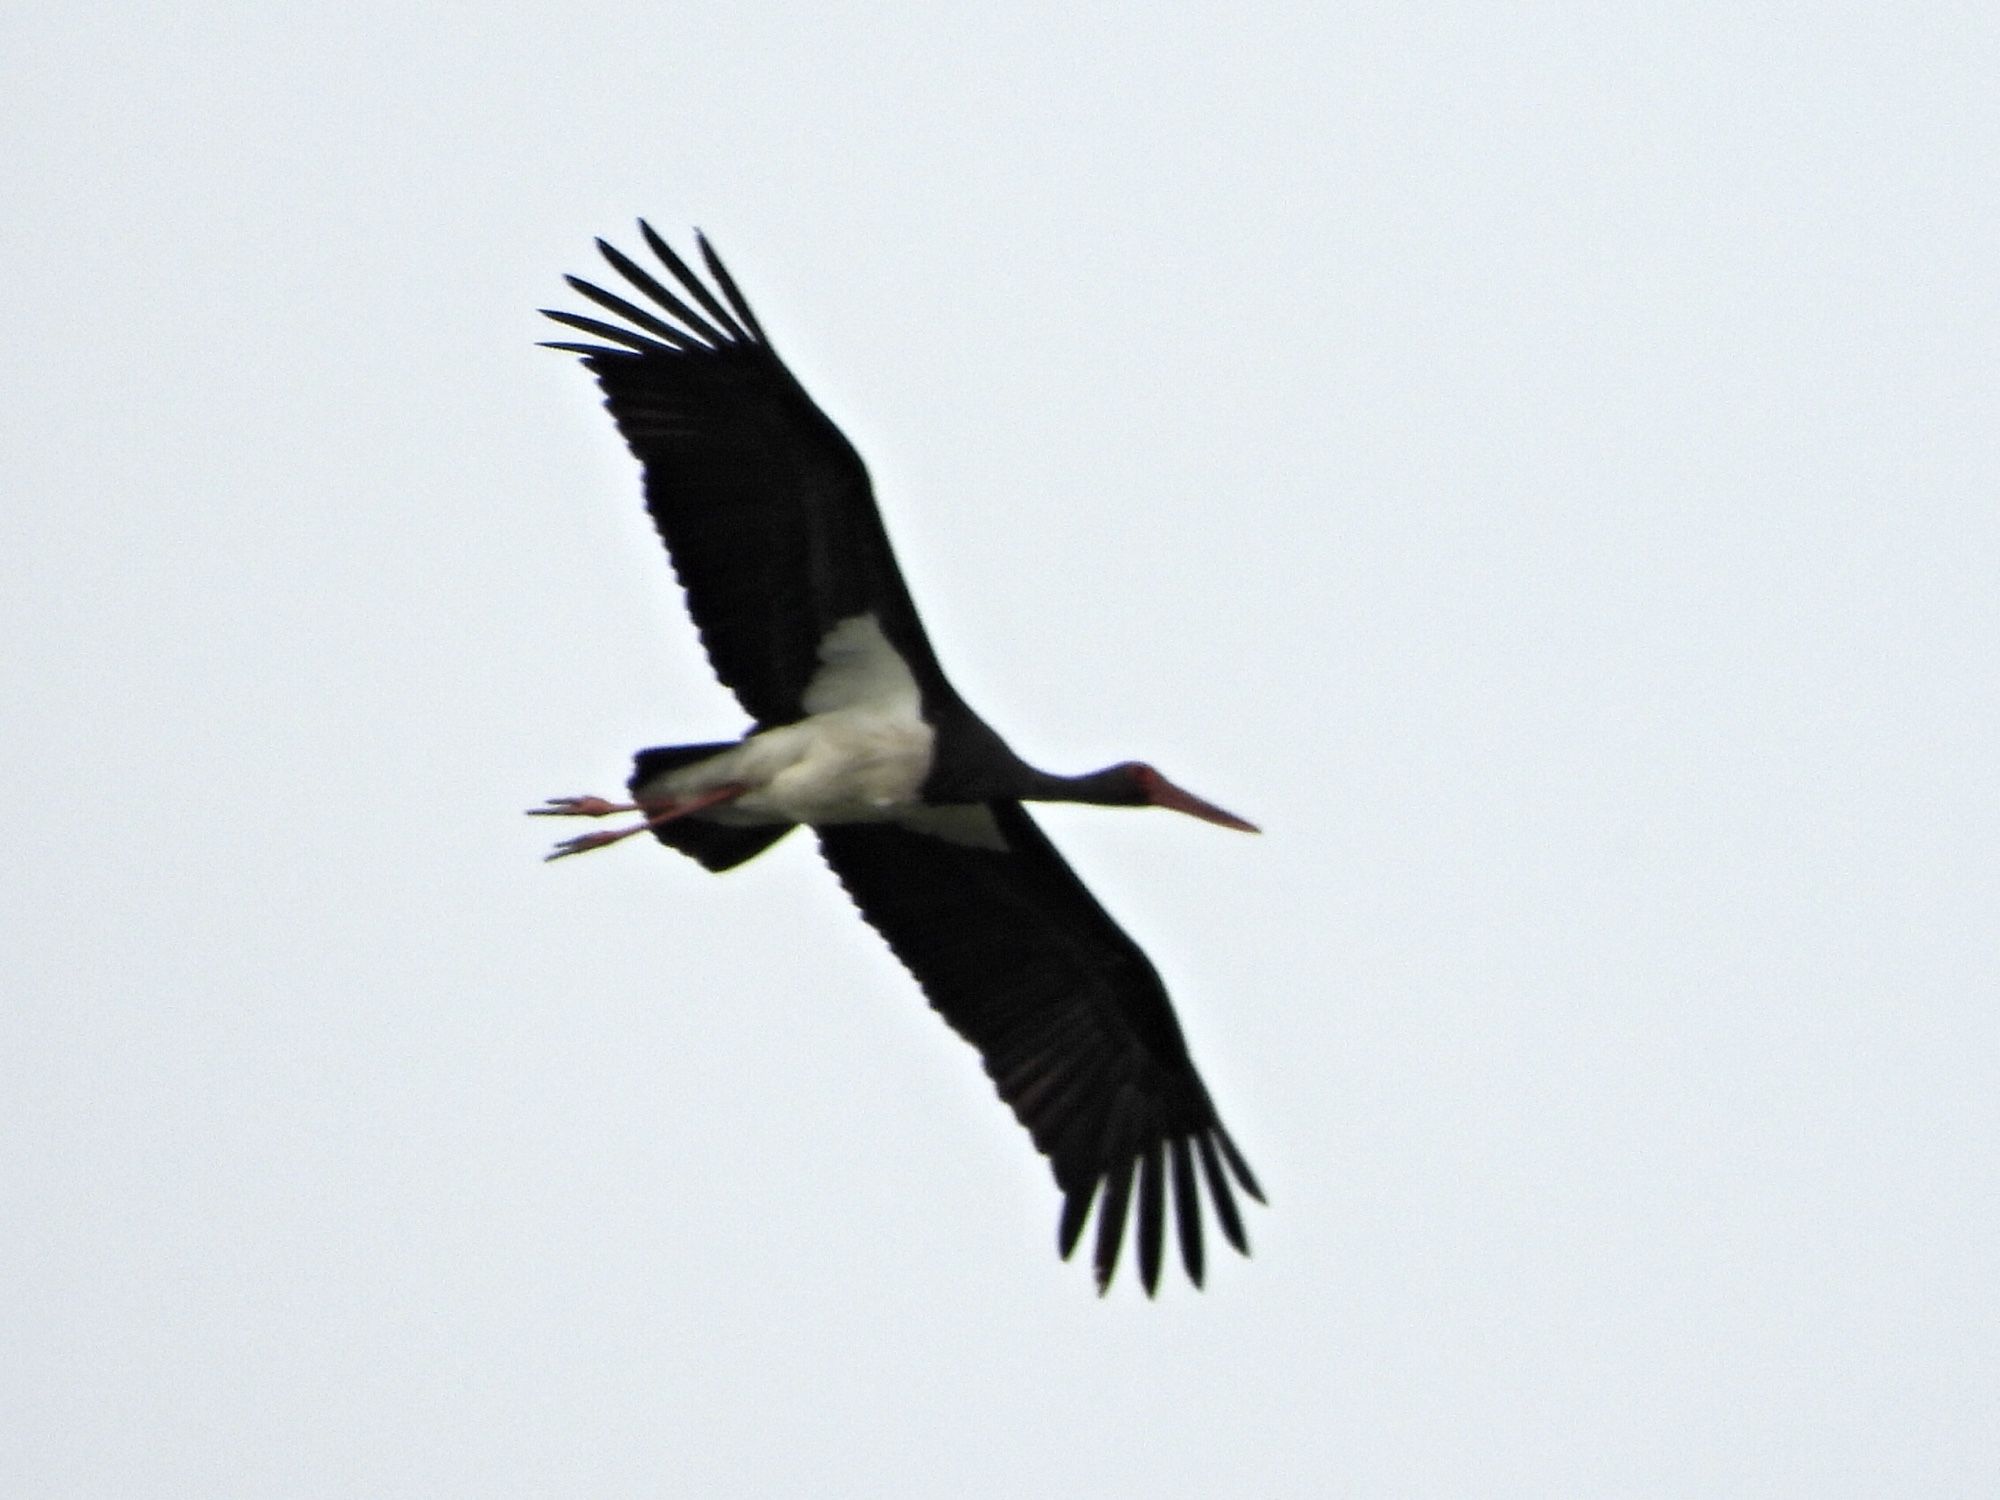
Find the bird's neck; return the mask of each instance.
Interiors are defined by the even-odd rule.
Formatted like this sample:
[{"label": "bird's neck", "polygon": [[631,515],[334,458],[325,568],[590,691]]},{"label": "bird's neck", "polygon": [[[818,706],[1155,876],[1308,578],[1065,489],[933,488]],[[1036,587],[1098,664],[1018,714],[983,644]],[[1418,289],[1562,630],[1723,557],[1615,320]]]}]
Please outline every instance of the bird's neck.
[{"label": "bird's neck", "polygon": [[1129,774],[1122,765],[1073,776],[1051,773],[1028,767],[1030,789],[1022,795],[1028,800],[1106,805],[1125,805],[1134,801]]}]

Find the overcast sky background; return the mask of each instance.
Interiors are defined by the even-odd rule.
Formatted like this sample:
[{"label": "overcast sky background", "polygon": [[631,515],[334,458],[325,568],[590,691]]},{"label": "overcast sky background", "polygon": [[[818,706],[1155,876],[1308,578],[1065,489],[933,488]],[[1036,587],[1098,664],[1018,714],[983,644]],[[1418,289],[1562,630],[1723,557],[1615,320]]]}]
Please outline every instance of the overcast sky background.
[{"label": "overcast sky background", "polygon": [[[4,703],[11,853],[0,930],[0,1492],[41,1497],[1925,1495],[1999,1493],[2000,805],[1996,20],[1984,5],[1062,5],[100,5],[13,6],[4,35]],[[1212,1091],[1272,1198],[1204,1291],[1093,1290],[1052,1252],[1057,1197],[1039,1157],[801,839],[724,879],[637,844],[549,868],[527,807],[552,794],[616,789],[634,747],[735,734],[743,720],[706,671],[595,390],[533,315],[636,217],[712,233],[788,361],[866,455],[910,580],[957,686],[1033,761],[1073,771],[1136,755],[1267,828],[1260,840],[1164,816],[1062,808],[1046,825],[1165,973]]]}]

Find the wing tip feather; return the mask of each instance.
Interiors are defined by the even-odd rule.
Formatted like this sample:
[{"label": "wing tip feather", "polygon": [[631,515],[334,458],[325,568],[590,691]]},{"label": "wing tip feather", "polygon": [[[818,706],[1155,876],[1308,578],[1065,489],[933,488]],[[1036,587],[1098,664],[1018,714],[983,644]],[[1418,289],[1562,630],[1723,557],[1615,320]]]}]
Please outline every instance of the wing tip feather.
[{"label": "wing tip feather", "polygon": [[1164,1135],[1065,1190],[1056,1236],[1061,1259],[1070,1260],[1094,1212],[1096,1226],[1092,1254],[1093,1277],[1100,1296],[1108,1293],[1125,1246],[1129,1220],[1140,1283],[1149,1299],[1156,1295],[1165,1258],[1167,1203],[1169,1197],[1182,1266],[1190,1283],[1198,1290],[1205,1287],[1206,1269],[1204,1193],[1221,1235],[1239,1253],[1247,1257],[1252,1253],[1236,1193],[1242,1191],[1261,1203],[1265,1197],[1242,1155],[1217,1122],[1175,1135]]}]

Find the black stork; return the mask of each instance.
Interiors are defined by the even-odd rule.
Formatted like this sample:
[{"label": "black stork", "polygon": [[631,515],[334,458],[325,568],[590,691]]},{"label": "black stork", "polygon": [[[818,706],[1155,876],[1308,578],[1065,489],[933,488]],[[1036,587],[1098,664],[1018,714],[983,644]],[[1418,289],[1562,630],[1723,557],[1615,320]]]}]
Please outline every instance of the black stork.
[{"label": "black stork", "polygon": [[582,356],[643,472],[646,504],[668,551],[715,672],[755,722],[740,742],[652,748],[636,754],[628,803],[587,796],[553,799],[536,814],[590,816],[636,811],[640,822],[563,841],[548,858],[578,854],[646,831],[715,872],[739,866],[801,824],[812,826],[826,861],[947,1022],[979,1050],[998,1091],[1049,1160],[1063,1197],[1057,1245],[1069,1257],[1096,1202],[1095,1277],[1102,1292],[1114,1275],[1136,1184],[1138,1272],[1149,1296],[1157,1288],[1169,1180],[1183,1266],[1197,1287],[1205,1274],[1200,1176],[1225,1239],[1249,1253],[1231,1182],[1261,1202],[1263,1193],[1209,1100],[1155,968],[1087,890],[1026,812],[1023,800],[1167,807],[1235,830],[1255,828],[1134,761],[1069,778],[1026,764],[958,697],[937,662],[895,561],[860,457],[780,360],[740,290],[705,238],[696,237],[712,288],[643,220],[638,229],[679,290],[600,238],[599,252],[657,311],[572,276],[567,284],[620,322],[547,309],[547,317],[602,342],[547,344]]}]

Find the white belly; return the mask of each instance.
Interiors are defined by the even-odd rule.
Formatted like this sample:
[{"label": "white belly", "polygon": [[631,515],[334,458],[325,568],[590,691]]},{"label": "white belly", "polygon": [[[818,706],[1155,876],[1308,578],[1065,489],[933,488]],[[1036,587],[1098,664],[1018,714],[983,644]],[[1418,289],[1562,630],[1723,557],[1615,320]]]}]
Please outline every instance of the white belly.
[{"label": "white belly", "polygon": [[922,720],[898,720],[858,710],[838,710],[755,735],[733,750],[666,778],[671,795],[682,796],[731,782],[748,787],[743,795],[707,814],[720,822],[738,824],[802,823],[809,824],[888,820],[920,805],[918,793],[929,770],[934,733]]},{"label": "white belly", "polygon": [[918,794],[931,767],[935,733],[922,717],[920,692],[912,674],[869,614],[840,621],[819,645],[819,668],[802,698],[809,717],[753,735],[733,749],[665,775],[640,790],[641,801],[684,798],[728,784],[746,787],[744,794],[699,815],[734,825],[810,824],[892,820],[922,807]]}]

